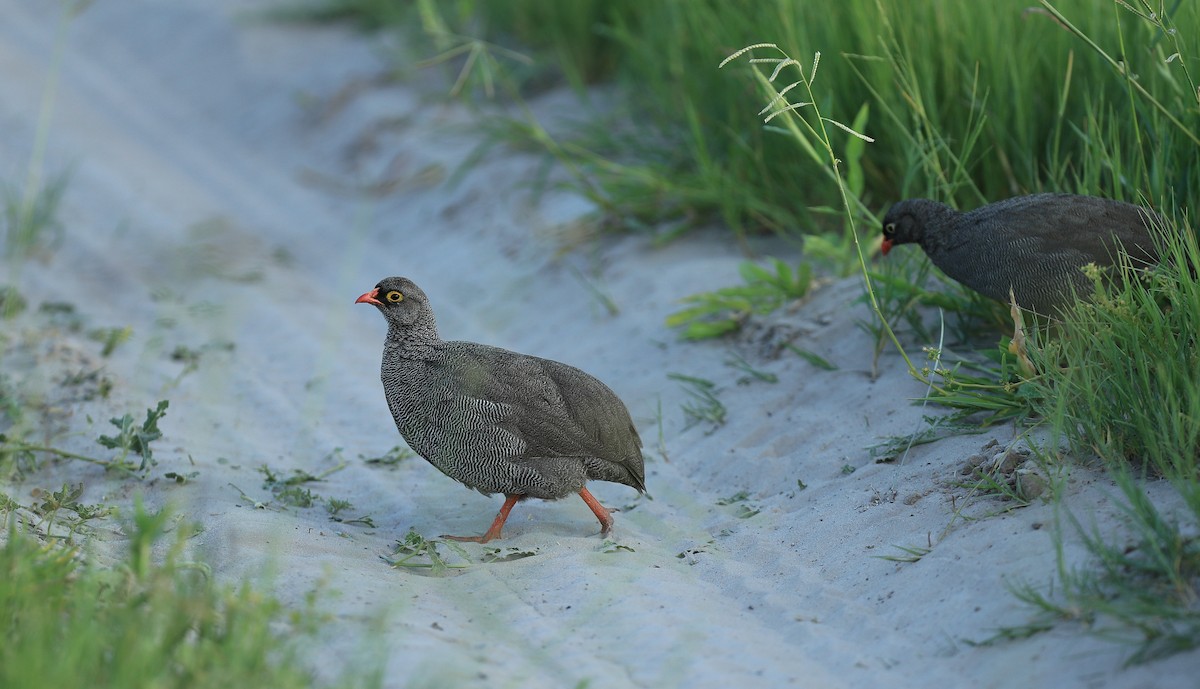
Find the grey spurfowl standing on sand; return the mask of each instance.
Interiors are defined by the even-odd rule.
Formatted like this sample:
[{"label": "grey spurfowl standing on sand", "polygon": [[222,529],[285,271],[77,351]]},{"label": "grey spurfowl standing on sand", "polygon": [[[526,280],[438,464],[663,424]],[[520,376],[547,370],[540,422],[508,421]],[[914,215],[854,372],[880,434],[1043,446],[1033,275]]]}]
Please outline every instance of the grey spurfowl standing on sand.
[{"label": "grey spurfowl standing on sand", "polygon": [[1135,267],[1151,266],[1159,262],[1151,228],[1162,226],[1162,218],[1152,211],[1130,204],[1091,196],[1045,193],[1011,198],[962,213],[942,203],[925,199],[903,200],[892,206],[884,219],[882,252],[885,256],[895,244],[918,243],[937,267],[951,278],[988,297],[1008,304],[1010,287],[1019,306],[1041,314],[1053,315],[1071,300],[1073,294],[1087,298],[1093,288],[1082,268],[1091,262],[1102,268],[1117,264],[1117,246],[1125,250]]},{"label": "grey spurfowl standing on sand", "polygon": [[516,502],[524,498],[559,499],[574,493],[580,495],[600,522],[603,536],[610,534],[613,518],[584,486],[589,479],[622,483],[644,492],[643,446],[624,403],[605,384],[578,369],[558,362],[476,343],[441,340],[426,294],[408,278],[390,276],[355,301],[375,305],[389,323],[380,371],[385,395],[399,431],[411,448],[448,476],[485,494],[503,493],[507,498],[487,532],[481,536],[442,536],[456,540],[485,543],[500,536],[506,518]]}]

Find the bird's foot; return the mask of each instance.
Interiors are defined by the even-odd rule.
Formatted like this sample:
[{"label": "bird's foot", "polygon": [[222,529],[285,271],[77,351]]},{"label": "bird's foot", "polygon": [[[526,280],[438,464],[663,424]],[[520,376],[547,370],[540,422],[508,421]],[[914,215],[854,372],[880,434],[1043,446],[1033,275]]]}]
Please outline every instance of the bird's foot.
[{"label": "bird's foot", "polygon": [[463,536],[443,535],[441,538],[462,542],[486,543],[494,539],[500,539],[503,526],[513,506],[524,497],[523,495],[509,494],[496,517],[486,533],[481,536]]},{"label": "bird's foot", "polygon": [[593,512],[597,518],[601,525],[601,536],[606,538],[610,536],[614,520],[611,515],[612,510],[605,507],[595,499],[587,489],[585,487],[578,493]]}]

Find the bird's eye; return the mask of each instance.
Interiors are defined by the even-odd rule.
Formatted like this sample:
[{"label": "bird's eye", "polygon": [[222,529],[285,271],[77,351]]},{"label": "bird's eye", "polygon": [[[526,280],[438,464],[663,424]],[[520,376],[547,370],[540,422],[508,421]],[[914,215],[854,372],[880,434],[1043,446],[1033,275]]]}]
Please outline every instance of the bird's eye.
[{"label": "bird's eye", "polygon": [[395,303],[401,302],[404,298],[404,295],[398,291],[394,290],[388,292],[385,297],[388,302]]},{"label": "bird's eye", "polygon": [[884,234],[889,236],[895,234],[896,230],[896,226],[895,223],[888,223],[883,227]]}]

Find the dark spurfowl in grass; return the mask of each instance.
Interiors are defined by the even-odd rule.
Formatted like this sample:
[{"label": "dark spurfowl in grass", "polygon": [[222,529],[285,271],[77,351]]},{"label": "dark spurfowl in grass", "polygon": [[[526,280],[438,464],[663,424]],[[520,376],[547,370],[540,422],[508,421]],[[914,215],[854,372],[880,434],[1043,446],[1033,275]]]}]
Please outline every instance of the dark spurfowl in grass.
[{"label": "dark spurfowl in grass", "polygon": [[1093,286],[1081,268],[1092,262],[1101,268],[1116,265],[1118,246],[1128,254],[1134,267],[1154,266],[1159,261],[1151,232],[1163,222],[1157,213],[1135,205],[1091,196],[1046,193],[1010,198],[963,213],[941,203],[925,199],[902,200],[891,207],[884,220],[882,253],[886,255],[895,244],[919,243],[934,264],[948,276],[986,296],[1008,304],[1010,287],[1019,306],[1042,314],[1053,315],[1072,300],[1072,295],[1089,296]]},{"label": "dark spurfowl in grass", "polygon": [[485,494],[503,493],[507,499],[485,535],[469,537],[443,536],[451,539],[484,543],[501,536],[502,526],[516,502],[525,498],[557,499],[579,494],[598,519],[604,536],[610,534],[613,518],[585,487],[587,480],[613,481],[645,491],[642,444],[627,409],[614,392],[596,378],[566,364],[476,343],[441,340],[426,294],[409,279],[391,276],[355,301],[375,305],[389,323],[380,370],[385,396],[400,433],[412,449],[450,477]]}]

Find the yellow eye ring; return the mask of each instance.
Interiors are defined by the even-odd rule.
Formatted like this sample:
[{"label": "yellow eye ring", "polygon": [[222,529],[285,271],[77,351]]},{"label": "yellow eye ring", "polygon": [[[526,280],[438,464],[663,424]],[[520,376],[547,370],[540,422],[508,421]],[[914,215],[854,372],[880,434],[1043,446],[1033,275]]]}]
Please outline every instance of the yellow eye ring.
[{"label": "yellow eye ring", "polygon": [[394,290],[388,292],[385,296],[386,300],[391,303],[398,303],[404,299],[404,295],[398,291]]}]

